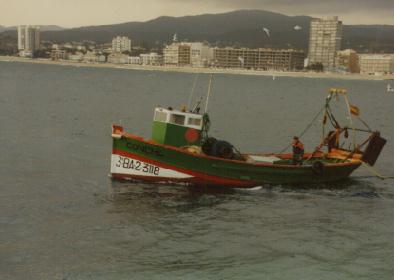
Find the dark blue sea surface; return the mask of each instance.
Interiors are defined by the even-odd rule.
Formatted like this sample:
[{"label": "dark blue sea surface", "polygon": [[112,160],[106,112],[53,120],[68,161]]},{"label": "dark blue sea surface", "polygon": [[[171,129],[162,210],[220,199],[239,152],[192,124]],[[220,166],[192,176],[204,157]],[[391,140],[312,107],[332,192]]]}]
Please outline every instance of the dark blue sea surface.
[{"label": "dark blue sea surface", "polygon": [[[0,279],[222,279],[356,279],[394,279],[394,181],[375,178],[362,166],[349,180],[339,183],[314,186],[266,186],[252,190],[214,190],[175,186],[112,182],[108,177],[111,151],[111,123],[123,124],[128,131],[146,137],[150,136],[153,108],[157,105],[179,107],[187,103],[195,74],[0,62]],[[360,108],[362,117],[374,128],[381,130],[388,142],[376,166],[383,174],[394,175],[394,95],[386,93],[387,82],[279,77],[216,74],[214,78],[209,108],[212,122],[211,135],[230,141],[243,152],[278,152],[291,141],[292,136],[300,133],[322,107],[328,87],[348,88],[351,101]],[[306,148],[312,150],[320,141],[320,125],[317,121],[303,138]],[[194,96],[196,100],[206,94],[208,75],[200,74]]]}]

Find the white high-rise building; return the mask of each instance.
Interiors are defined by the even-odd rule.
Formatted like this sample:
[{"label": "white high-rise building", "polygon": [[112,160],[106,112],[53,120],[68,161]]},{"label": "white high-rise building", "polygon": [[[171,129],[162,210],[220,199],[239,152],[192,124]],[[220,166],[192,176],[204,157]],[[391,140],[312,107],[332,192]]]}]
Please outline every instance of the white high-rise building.
[{"label": "white high-rise building", "polygon": [[340,50],[342,37],[342,22],[338,20],[338,16],[325,19],[312,19],[310,29],[309,48],[308,55],[309,66],[318,63],[322,63],[325,69],[331,69],[336,67],[336,56],[338,51]]},{"label": "white high-rise building", "polygon": [[125,51],[131,51],[131,41],[128,37],[122,36],[124,37],[118,36],[112,39],[112,51],[116,53],[121,53]]},{"label": "white high-rise building", "polygon": [[32,57],[34,53],[34,51],[38,50],[40,47],[40,31],[39,27],[26,25],[28,26],[18,26],[18,50],[20,51],[20,55],[23,56]]}]

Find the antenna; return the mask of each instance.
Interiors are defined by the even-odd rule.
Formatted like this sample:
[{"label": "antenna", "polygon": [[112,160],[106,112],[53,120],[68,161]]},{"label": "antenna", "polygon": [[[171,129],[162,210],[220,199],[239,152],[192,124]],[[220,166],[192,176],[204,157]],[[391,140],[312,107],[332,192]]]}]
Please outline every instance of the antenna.
[{"label": "antenna", "polygon": [[204,113],[207,113],[209,101],[209,99],[211,92],[211,87],[213,78],[213,74],[211,74],[210,77],[209,83],[207,96],[206,101]]}]

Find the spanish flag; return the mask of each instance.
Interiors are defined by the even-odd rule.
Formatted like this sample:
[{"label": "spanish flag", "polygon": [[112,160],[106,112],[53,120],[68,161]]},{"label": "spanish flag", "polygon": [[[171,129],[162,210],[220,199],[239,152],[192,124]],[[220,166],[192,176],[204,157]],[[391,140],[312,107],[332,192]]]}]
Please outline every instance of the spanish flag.
[{"label": "spanish flag", "polygon": [[350,113],[356,116],[359,116],[360,115],[360,111],[359,108],[353,105],[350,105]]}]

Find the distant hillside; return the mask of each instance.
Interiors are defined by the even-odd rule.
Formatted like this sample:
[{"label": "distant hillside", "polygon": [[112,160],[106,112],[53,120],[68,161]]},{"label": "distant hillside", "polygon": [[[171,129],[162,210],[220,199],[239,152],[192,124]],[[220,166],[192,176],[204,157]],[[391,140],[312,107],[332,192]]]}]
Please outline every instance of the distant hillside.
[{"label": "distant hillside", "polygon": [[16,32],[14,31],[8,31],[0,33],[0,55],[12,55],[17,52],[17,43]]},{"label": "distant hillside", "polygon": [[[221,45],[238,45],[256,47],[264,45],[269,46],[280,46],[287,47],[288,45],[299,48],[306,48],[305,40],[308,36],[309,23],[311,18],[303,16],[295,17],[291,17],[266,11],[244,10],[232,12],[221,14],[208,14],[196,16],[176,17],[160,17],[156,19],[145,22],[131,22],[112,25],[83,27],[57,32],[47,32],[43,33],[43,38],[49,40],[60,41],[71,41],[92,40],[100,43],[109,42],[114,36],[119,35],[129,36],[137,44],[145,42],[151,45],[161,44],[170,41],[175,32],[180,40],[199,41],[208,41],[211,43]],[[263,31],[263,27],[270,28],[272,36],[269,39]],[[303,29],[297,32],[292,28],[296,25],[303,27]]]},{"label": "distant hillside", "polygon": [[351,48],[355,49],[362,52],[379,52],[394,53],[394,25],[344,25],[343,30],[342,49]]},{"label": "distant hillside", "polygon": [[[170,42],[174,33],[177,33],[179,40],[198,41],[207,41],[214,45],[223,46],[266,47],[308,49],[309,27],[312,18],[308,16],[287,16],[282,14],[257,10],[240,10],[232,12],[219,14],[207,14],[194,16],[176,17],[160,17],[156,19],[144,22],[130,22],[111,25],[91,26],[55,31],[48,31],[42,32],[42,39],[56,42],[83,41],[94,41],[98,43],[110,42],[117,35],[129,36],[134,44],[146,44],[151,47],[160,47],[164,44]],[[394,52],[394,26],[384,25],[345,25],[342,43],[342,48],[352,48],[362,52]],[[267,27],[270,31],[270,38],[262,29]],[[4,33],[10,36],[16,36],[15,32],[8,31]],[[301,26],[301,30],[294,30],[295,25]]]},{"label": "distant hillside", "polygon": [[[41,31],[56,31],[65,30],[65,28],[59,27],[61,26],[53,25],[39,25]],[[0,33],[5,31],[16,30],[17,30],[18,27],[16,26],[10,26],[8,27],[0,25]]]}]

